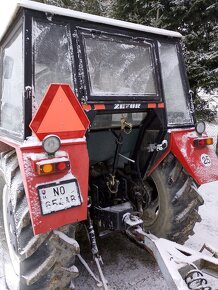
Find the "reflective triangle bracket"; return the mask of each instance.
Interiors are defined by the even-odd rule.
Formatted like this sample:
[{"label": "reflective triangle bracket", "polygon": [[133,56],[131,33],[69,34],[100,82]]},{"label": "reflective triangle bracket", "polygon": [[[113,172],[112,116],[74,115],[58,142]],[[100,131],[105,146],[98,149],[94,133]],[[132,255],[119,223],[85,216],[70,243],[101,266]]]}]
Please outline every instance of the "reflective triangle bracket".
[{"label": "reflective triangle bracket", "polygon": [[51,84],[48,89],[37,111],[30,124],[30,129],[34,132],[38,139],[42,141],[44,137],[50,134],[54,134],[58,136],[62,139],[81,138],[85,135],[86,132],[90,123],[88,118],[85,113],[76,96],[68,84]]}]

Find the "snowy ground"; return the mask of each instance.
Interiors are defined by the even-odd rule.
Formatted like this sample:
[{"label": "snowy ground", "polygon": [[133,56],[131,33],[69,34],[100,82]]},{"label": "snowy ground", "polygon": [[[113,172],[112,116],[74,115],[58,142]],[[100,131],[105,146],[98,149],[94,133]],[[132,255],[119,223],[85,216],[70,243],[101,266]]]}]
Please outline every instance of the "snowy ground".
[{"label": "snowy ground", "polygon": [[194,248],[198,249],[202,246],[202,242],[206,242],[210,244],[218,249],[218,182],[213,182],[205,185],[202,185],[199,190],[204,199],[204,205],[200,207],[199,211],[202,218],[202,222],[201,223],[197,223],[194,229],[195,233],[195,235],[190,238],[187,242],[186,244],[191,247]]},{"label": "snowy ground", "polygon": [[[109,290],[143,290],[147,289],[152,290],[166,290],[168,289],[160,271],[155,261],[151,255],[139,248],[129,241],[123,236],[119,234],[106,237],[99,242],[99,247],[105,264],[104,267],[104,273],[109,282]],[[195,225],[195,235],[190,238],[187,242],[186,245],[194,249],[199,250],[204,242],[206,242],[213,246],[218,248],[218,182],[201,186],[200,191],[206,203],[199,209],[202,217],[202,223]],[[76,281],[77,290],[87,290],[98,289],[95,283],[81,264],[76,262],[81,274]],[[81,254],[87,259],[89,264],[96,274],[96,269],[94,264],[91,260],[91,255],[88,249],[87,241],[83,241],[81,245]],[[2,268],[0,271],[0,289],[4,290],[8,289],[4,285]],[[218,289],[218,281],[211,280],[214,289]],[[0,257],[2,256],[0,251]]]}]

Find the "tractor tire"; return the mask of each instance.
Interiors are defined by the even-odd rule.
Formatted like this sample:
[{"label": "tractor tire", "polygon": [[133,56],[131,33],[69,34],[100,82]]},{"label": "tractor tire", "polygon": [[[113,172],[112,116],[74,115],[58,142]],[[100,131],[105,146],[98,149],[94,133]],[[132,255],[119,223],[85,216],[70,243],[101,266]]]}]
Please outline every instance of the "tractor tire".
[{"label": "tractor tire", "polygon": [[[41,290],[74,289],[72,284],[71,279],[78,275],[78,271],[76,267],[71,265],[74,263],[75,256],[79,251],[79,245],[72,246],[67,244],[51,231],[44,234],[34,236],[26,197],[23,185],[20,171],[15,151],[11,151],[1,154],[1,168],[2,178],[1,183],[3,190],[1,196],[1,222],[4,222],[1,226],[1,239],[4,257],[3,258],[3,263],[5,279],[8,289],[13,290]],[[75,233],[75,226],[64,226],[60,230],[74,239]]]},{"label": "tractor tire", "polygon": [[194,228],[196,222],[200,222],[201,218],[198,212],[198,207],[204,203],[203,199],[198,192],[197,187],[193,180],[186,172],[182,166],[172,154],[169,154],[165,159],[154,171],[150,176],[149,185],[152,189],[152,198],[150,206],[143,211],[144,229],[149,231],[159,237],[165,238],[182,244],[187,240],[189,236],[194,234],[193,228]]}]

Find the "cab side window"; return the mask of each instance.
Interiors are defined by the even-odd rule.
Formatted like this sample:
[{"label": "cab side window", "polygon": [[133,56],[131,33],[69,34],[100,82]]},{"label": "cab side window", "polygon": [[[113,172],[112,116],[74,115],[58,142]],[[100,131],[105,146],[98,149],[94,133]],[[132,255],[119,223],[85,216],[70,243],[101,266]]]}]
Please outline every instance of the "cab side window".
[{"label": "cab side window", "polygon": [[190,106],[187,100],[188,98],[188,92],[185,90],[182,78],[181,70],[180,69],[177,48],[175,44],[165,43],[159,43],[159,47],[161,67],[162,76],[166,105],[167,110],[168,124],[170,125],[185,124],[189,124],[193,122],[192,115],[191,117],[189,105]]},{"label": "cab side window", "polygon": [[3,46],[1,56],[2,75],[1,84],[1,111],[0,126],[4,129],[17,133],[21,136],[23,133],[23,96],[24,82],[23,59],[23,41],[22,32],[21,28],[20,28],[7,43]]}]

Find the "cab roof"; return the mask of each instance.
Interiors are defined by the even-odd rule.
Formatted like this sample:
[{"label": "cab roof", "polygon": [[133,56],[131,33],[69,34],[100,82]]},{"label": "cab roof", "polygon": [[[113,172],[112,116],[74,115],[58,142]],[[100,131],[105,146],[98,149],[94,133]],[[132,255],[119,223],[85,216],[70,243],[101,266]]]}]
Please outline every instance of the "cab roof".
[{"label": "cab roof", "polygon": [[64,8],[54,6],[28,0],[10,0],[3,4],[1,10],[5,17],[5,21],[3,21],[3,17],[1,17],[0,28],[0,40],[1,40],[8,27],[9,27],[17,13],[20,7],[26,8],[47,13],[50,13],[56,15],[60,15],[79,19],[86,20],[91,22],[105,24],[123,28],[139,31],[160,35],[171,37],[181,38],[182,36],[180,33],[173,31],[146,26],[132,23],[124,21],[117,20],[110,18],[99,16],[94,15]]}]

